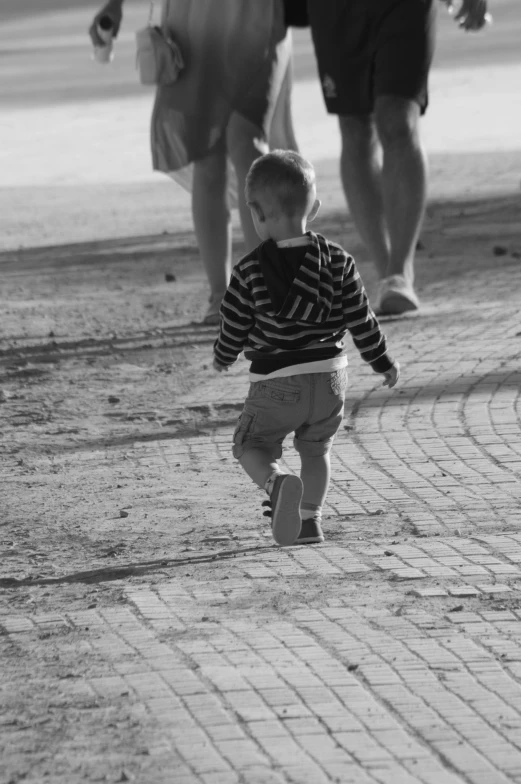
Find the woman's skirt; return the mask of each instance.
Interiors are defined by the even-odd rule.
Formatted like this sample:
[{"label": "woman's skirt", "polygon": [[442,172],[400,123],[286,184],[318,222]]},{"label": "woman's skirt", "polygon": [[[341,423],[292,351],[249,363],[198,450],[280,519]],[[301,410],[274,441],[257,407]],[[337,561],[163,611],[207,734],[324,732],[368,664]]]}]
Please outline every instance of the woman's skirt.
[{"label": "woman's skirt", "polygon": [[222,139],[231,116],[236,112],[255,126],[259,138],[272,147],[296,149],[291,114],[291,37],[285,25],[282,0],[164,0],[162,26],[171,32],[180,47],[186,65],[177,83],[157,88],[151,123],[151,144],[154,169],[167,173],[188,189],[191,185],[191,164],[205,157]]}]

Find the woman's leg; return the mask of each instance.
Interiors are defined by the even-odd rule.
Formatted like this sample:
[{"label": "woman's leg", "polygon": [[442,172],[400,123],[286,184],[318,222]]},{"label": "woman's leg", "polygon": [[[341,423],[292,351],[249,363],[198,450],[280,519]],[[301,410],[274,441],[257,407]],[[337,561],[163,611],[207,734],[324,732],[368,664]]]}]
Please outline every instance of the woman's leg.
[{"label": "woman's leg", "polygon": [[227,168],[226,149],[224,139],[203,158],[194,163],[192,199],[192,209],[194,226],[197,242],[210,287],[212,300],[220,301],[227,287],[231,272],[231,217],[227,199]]},{"label": "woman's leg", "polygon": [[228,154],[237,176],[238,186],[238,204],[246,251],[250,251],[261,242],[255,231],[249,210],[244,197],[244,189],[246,176],[253,161],[260,156],[268,152],[270,148],[298,149],[294,132],[291,108],[292,66],[291,60],[292,48],[291,32],[286,29],[282,20],[282,3],[277,2],[273,22],[276,27],[272,31],[273,40],[278,41],[271,52],[270,61],[266,62],[251,88],[229,120],[227,130],[227,144]]},{"label": "woman's leg", "polygon": [[250,251],[259,244],[260,240],[255,230],[251,216],[250,210],[246,203],[244,193],[246,176],[253,162],[268,151],[268,146],[261,131],[258,127],[238,113],[234,113],[230,119],[227,129],[227,142],[228,154],[237,176],[238,194],[238,205],[246,252]]},{"label": "woman's leg", "polygon": [[291,59],[289,59],[279,93],[277,97],[269,132],[269,145],[271,149],[287,149],[295,151],[299,151],[294,129],[292,111],[291,100],[293,76]]}]

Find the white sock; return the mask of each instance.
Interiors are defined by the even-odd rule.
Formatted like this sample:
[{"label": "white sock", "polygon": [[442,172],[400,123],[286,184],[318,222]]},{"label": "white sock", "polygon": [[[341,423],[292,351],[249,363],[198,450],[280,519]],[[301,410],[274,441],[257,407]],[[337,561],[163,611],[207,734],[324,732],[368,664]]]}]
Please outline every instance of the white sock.
[{"label": "white sock", "polygon": [[264,488],[269,496],[271,496],[272,488],[273,490],[273,485],[277,477],[283,475],[283,472],[277,469],[269,476],[265,483]]},{"label": "white sock", "polygon": [[319,523],[321,521],[322,513],[322,507],[314,504],[308,503],[301,503],[300,513],[302,520],[316,519]]}]

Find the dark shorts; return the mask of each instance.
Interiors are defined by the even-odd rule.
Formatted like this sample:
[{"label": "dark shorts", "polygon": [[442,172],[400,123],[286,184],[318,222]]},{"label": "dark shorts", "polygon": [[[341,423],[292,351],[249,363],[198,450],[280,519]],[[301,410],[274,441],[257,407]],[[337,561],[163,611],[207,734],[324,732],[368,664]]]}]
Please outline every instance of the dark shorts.
[{"label": "dark shorts", "polygon": [[398,96],[417,102],[423,114],[428,104],[427,82],[435,44],[435,0],[309,0],[310,21],[324,98],[329,113],[341,115],[372,114],[376,97],[384,95]]},{"label": "dark shorts", "polygon": [[344,401],[348,378],[347,367],[336,371],[280,377],[252,383],[241,415],[234,432],[233,441],[233,454],[238,459],[249,449],[260,448],[270,453],[272,458],[277,459],[282,455],[282,445],[286,436],[294,431],[294,446],[298,453],[317,456],[327,454],[330,450],[335,436],[341,424],[344,411]]}]

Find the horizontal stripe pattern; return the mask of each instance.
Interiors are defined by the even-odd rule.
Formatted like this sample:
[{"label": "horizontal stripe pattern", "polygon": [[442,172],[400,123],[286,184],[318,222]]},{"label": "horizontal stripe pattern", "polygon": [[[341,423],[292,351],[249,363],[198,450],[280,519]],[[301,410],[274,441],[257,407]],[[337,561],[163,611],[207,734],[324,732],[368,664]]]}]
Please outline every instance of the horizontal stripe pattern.
[{"label": "horizontal stripe pattern", "polygon": [[389,370],[393,363],[387,352],[386,339],[370,306],[353,258],[337,244],[326,240],[323,236],[309,232],[309,246],[286,301],[278,314],[274,311],[255,251],[242,259],[235,267],[221,306],[221,321],[219,335],[213,347],[217,362],[225,367],[234,364],[242,350],[253,366],[261,359],[263,367],[269,366],[268,358],[277,356],[277,364],[280,368],[280,353],[290,352],[288,364],[307,361],[305,357],[317,358],[317,351],[327,357],[346,352],[344,339],[348,331],[364,361],[368,362],[376,372],[383,373]]}]

